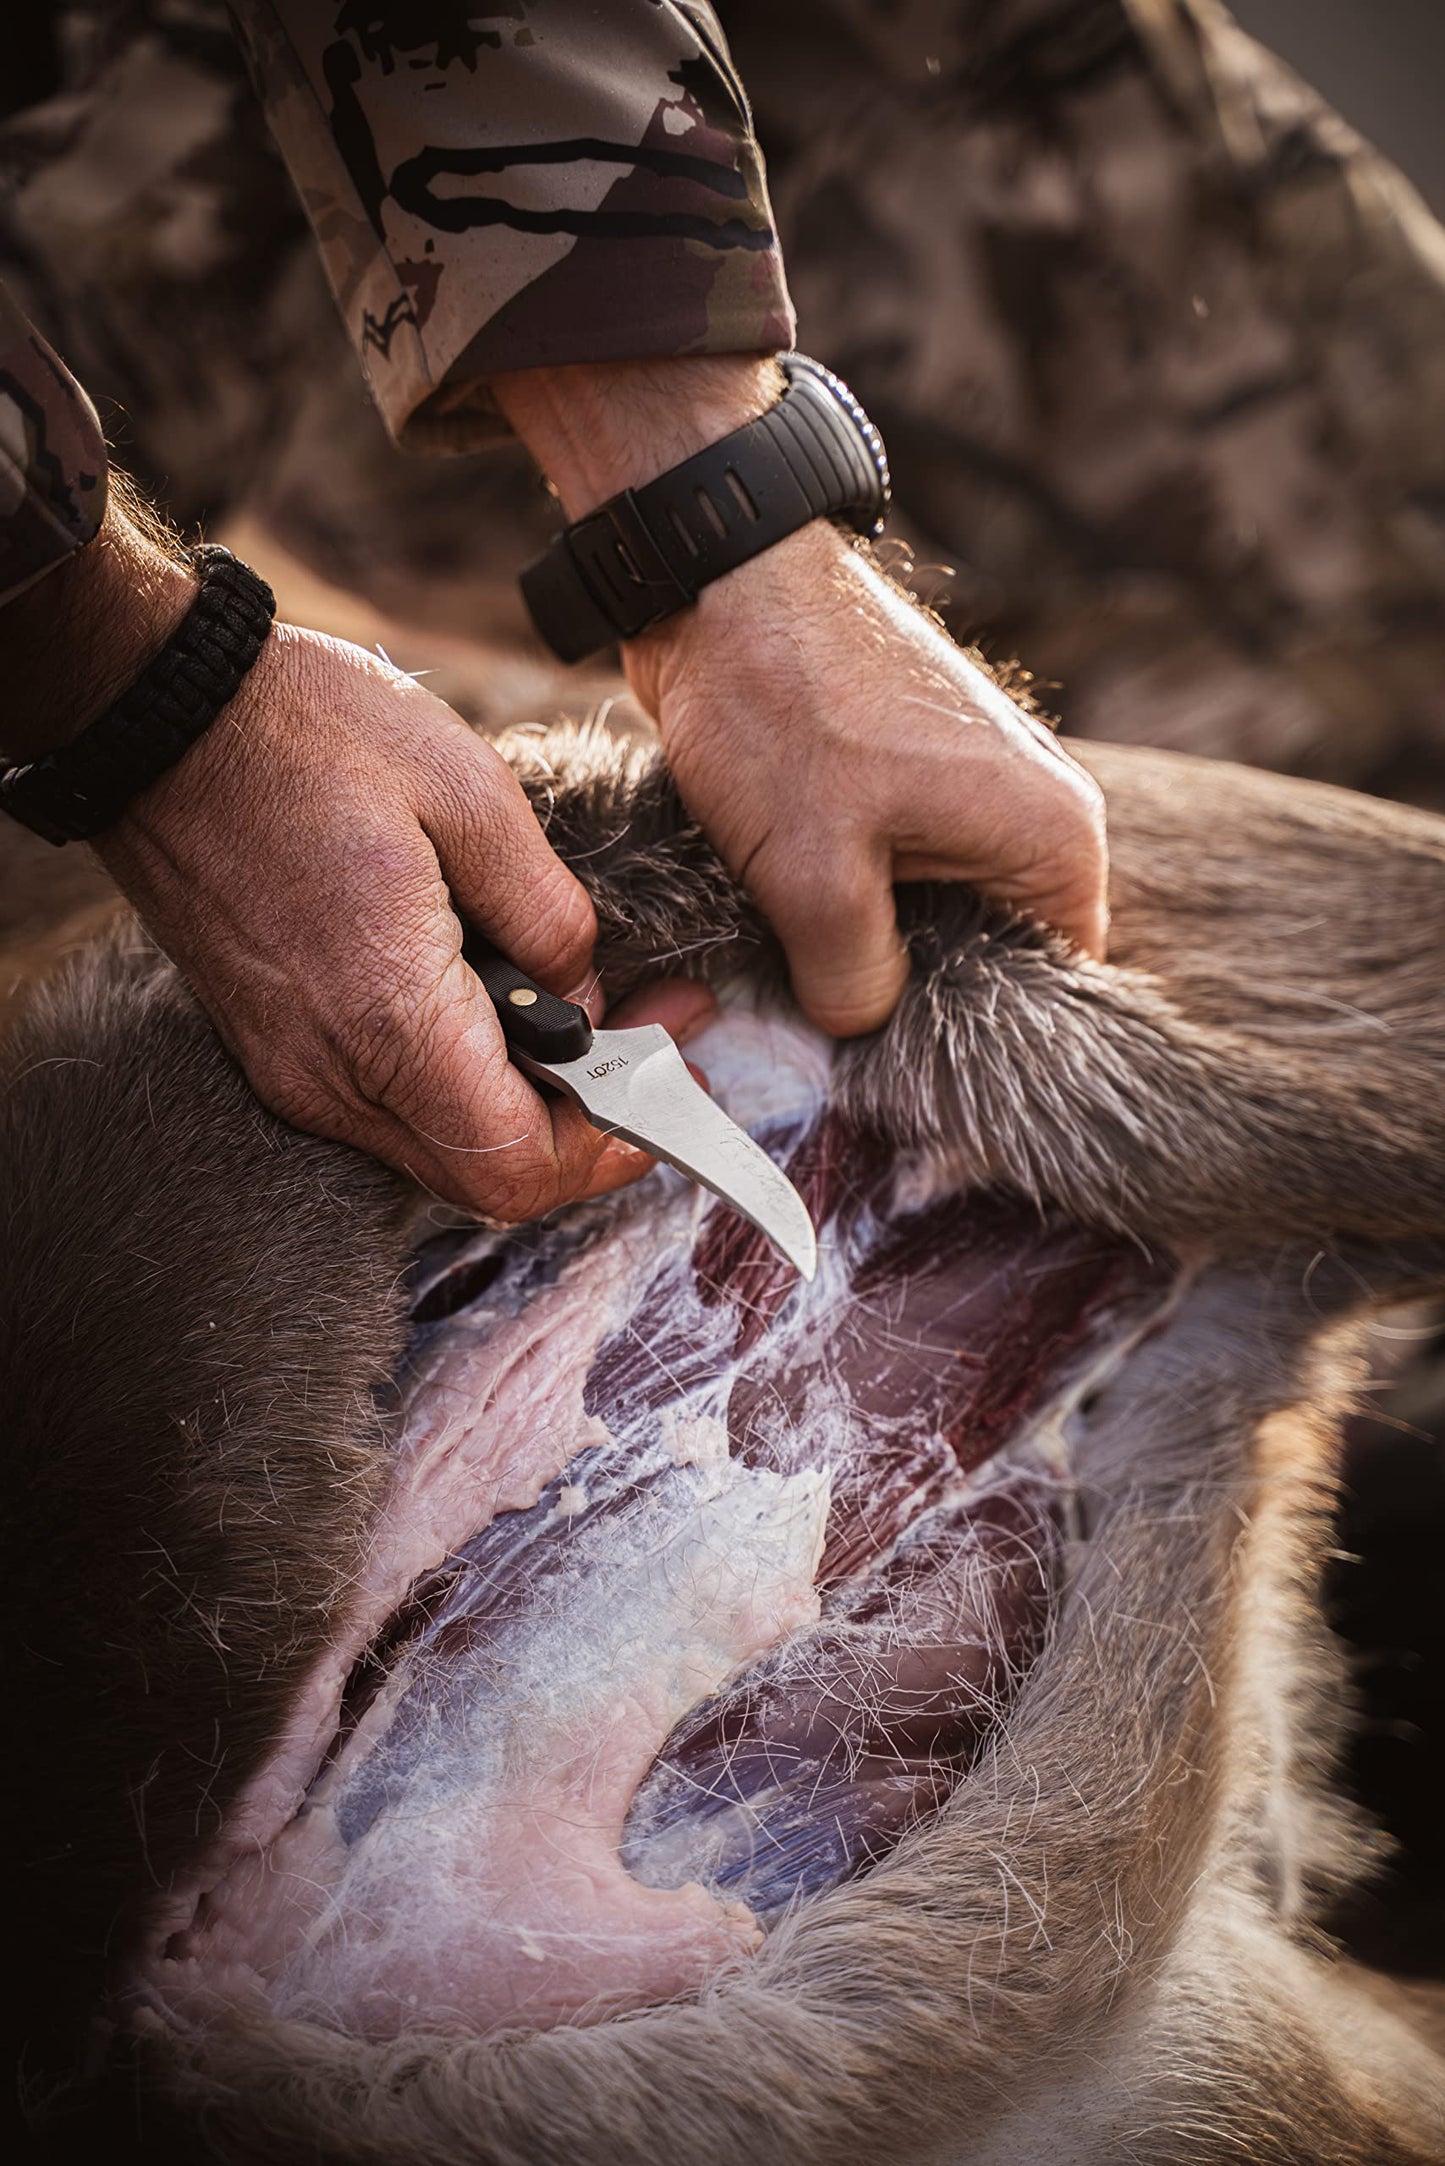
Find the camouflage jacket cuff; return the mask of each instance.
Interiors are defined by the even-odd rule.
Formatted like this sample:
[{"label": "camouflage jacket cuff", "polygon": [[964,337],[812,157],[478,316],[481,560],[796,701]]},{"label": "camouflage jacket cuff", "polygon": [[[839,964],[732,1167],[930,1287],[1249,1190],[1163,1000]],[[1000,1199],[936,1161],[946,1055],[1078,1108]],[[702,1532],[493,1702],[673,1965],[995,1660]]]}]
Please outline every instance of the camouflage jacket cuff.
[{"label": "camouflage jacket cuff", "polygon": [[95,536],[105,513],[108,465],[101,425],[89,399],[7,292],[0,285],[0,604],[10,600]]},{"label": "camouflage jacket cuff", "polygon": [[382,414],[395,437],[416,448],[460,451],[503,429],[486,387],[498,370],[715,352],[776,351],[793,343],[792,312],[751,115],[714,14],[694,0],[537,0],[514,19],[420,8],[361,11],[328,0],[233,0],[269,120],[315,229],[329,278]]}]

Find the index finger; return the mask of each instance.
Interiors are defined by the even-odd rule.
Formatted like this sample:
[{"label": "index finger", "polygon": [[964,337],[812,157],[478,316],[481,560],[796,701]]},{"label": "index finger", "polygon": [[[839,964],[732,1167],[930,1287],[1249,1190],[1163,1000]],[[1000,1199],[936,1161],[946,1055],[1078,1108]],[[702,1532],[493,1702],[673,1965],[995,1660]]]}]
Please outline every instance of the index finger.
[{"label": "index finger", "polygon": [[491,1000],[458,955],[435,985],[409,1000],[404,993],[374,1020],[366,1046],[350,1066],[365,1133],[353,1139],[443,1197],[488,1216],[515,1222],[541,1216],[584,1194],[594,1195],[637,1178],[652,1163],[645,1155],[600,1134],[570,1102],[543,1097],[511,1062]]}]

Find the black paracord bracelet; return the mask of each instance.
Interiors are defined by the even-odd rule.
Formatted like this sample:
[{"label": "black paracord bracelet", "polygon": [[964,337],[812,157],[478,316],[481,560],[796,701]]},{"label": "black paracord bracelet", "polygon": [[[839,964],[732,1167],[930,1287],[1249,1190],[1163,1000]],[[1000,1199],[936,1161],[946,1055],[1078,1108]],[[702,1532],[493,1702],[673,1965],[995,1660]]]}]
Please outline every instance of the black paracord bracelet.
[{"label": "black paracord bracelet", "polygon": [[275,599],[266,582],[223,547],[207,544],[193,553],[201,585],[193,605],[166,645],[125,692],[71,742],[33,760],[9,765],[0,774],[0,807],[56,845],[93,837],[117,822],[133,798],[176,764],[232,699],[260,653],[275,616]]}]

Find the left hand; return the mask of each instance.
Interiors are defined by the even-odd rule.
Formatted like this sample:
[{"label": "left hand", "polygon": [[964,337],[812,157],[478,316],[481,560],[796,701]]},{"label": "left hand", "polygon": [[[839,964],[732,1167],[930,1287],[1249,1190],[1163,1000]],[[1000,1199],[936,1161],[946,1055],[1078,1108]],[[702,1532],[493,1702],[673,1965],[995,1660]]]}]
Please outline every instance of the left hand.
[{"label": "left hand", "polygon": [[[886,1021],[908,975],[891,892],[895,880],[957,877],[1052,924],[1091,954],[1102,955],[1107,931],[1107,852],[1101,791],[1052,736],[828,522],[817,521],[704,589],[696,603],[623,648],[629,679],[657,726],[684,800],[736,877],[747,887],[783,940],[800,1005],[824,1031],[845,1037]],[[766,409],[781,385],[773,364],[744,356],[524,372],[495,380],[497,398],[556,484],[573,519],[621,487],[639,484]]]},{"label": "left hand", "polygon": [[783,940],[800,1005],[830,1035],[850,1036],[885,1022],[908,974],[891,892],[896,881],[958,878],[1045,921],[1097,956],[1105,950],[1107,855],[1102,794],[1043,723],[1016,703],[830,524],[819,521],[706,589],[693,608],[629,645],[625,661],[635,692],[655,718],[683,800]]}]

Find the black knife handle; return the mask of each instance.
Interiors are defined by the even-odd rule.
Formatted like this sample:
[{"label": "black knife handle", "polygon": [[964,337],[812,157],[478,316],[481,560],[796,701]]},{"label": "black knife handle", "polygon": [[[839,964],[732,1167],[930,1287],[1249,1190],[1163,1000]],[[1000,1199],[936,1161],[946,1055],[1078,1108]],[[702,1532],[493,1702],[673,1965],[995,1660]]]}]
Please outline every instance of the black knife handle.
[{"label": "black knife handle", "polygon": [[594,1032],[584,1008],[552,994],[534,983],[478,931],[469,927],[463,940],[463,958],[482,983],[494,1003],[509,1048],[543,1062],[560,1063],[583,1057],[591,1048]]}]

